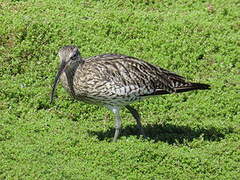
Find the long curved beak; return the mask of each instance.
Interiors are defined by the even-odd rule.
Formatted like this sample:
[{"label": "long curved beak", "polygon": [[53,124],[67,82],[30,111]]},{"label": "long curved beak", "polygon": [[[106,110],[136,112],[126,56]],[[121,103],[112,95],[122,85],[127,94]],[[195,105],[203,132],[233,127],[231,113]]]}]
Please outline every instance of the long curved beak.
[{"label": "long curved beak", "polygon": [[50,104],[53,102],[54,96],[56,89],[58,83],[61,75],[64,71],[66,67],[67,63],[64,61],[63,60],[59,68],[58,72],[55,77],[54,83],[52,89],[50,101]]}]

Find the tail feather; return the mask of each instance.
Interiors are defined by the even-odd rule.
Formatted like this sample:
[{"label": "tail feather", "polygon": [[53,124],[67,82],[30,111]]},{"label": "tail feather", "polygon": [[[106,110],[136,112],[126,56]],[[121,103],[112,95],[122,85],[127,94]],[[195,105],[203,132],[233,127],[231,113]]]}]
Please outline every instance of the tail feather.
[{"label": "tail feather", "polygon": [[[178,93],[190,91],[195,90],[206,90],[210,89],[210,85],[206,84],[198,83],[192,83],[186,82],[186,83],[181,85],[181,86],[176,87],[172,88],[174,89],[174,93]],[[172,93],[164,89],[157,89],[156,91],[150,94],[142,95],[145,96],[161,95],[166,94],[170,94]]]},{"label": "tail feather", "polygon": [[187,83],[186,86],[183,86],[174,88],[176,93],[184,92],[188,91],[197,90],[205,90],[210,89],[210,85],[206,84],[198,83]]}]

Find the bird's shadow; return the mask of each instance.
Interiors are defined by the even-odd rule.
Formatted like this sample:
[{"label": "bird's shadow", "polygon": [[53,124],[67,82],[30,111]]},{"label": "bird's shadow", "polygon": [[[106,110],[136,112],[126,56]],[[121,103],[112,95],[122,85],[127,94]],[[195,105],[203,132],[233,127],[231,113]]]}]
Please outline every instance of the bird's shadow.
[{"label": "bird's shadow", "polygon": [[[213,127],[207,128],[191,128],[187,126],[181,126],[169,124],[155,124],[153,125],[147,125],[143,127],[145,131],[148,140],[153,140],[154,142],[158,142],[160,141],[165,142],[169,144],[184,144],[186,141],[189,142],[193,141],[195,139],[200,138],[205,141],[220,141],[220,140],[225,138],[225,134],[228,134],[234,131],[231,129],[217,129]],[[100,141],[105,140],[111,140],[113,137],[115,130],[114,128],[111,128],[106,131],[89,131],[87,132],[91,135],[97,136],[97,137]],[[121,131],[121,137],[124,136],[128,137],[131,136],[139,136],[139,131],[136,126],[132,125],[131,125],[124,127]]]}]

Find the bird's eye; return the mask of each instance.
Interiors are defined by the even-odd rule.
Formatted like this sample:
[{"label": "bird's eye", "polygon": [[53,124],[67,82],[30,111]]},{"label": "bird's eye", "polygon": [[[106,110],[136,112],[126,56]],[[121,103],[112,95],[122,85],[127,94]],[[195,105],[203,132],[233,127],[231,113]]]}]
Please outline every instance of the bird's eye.
[{"label": "bird's eye", "polygon": [[70,58],[72,59],[76,59],[77,58],[77,54],[75,54]]}]

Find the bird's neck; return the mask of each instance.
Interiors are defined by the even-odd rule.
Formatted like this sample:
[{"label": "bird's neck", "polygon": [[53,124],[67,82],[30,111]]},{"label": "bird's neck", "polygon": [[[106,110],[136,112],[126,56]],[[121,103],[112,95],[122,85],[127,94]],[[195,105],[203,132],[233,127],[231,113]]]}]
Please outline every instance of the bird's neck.
[{"label": "bird's neck", "polygon": [[83,59],[79,59],[79,60],[74,61],[69,64],[67,68],[66,66],[66,70],[72,71],[75,72],[77,68],[83,64],[84,62],[84,60]]},{"label": "bird's neck", "polygon": [[75,94],[73,86],[74,84],[73,85],[73,81],[75,74],[76,70],[80,67],[78,66],[83,66],[81,65],[85,62],[81,60],[78,61],[71,62],[67,67],[66,66],[65,72],[67,80],[68,87],[72,96],[75,96]]}]

